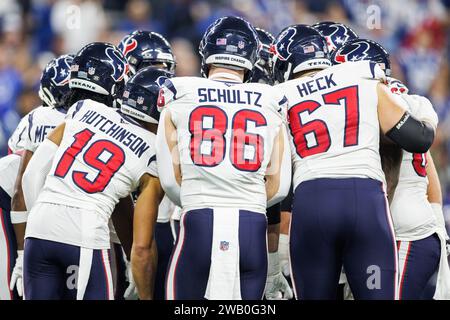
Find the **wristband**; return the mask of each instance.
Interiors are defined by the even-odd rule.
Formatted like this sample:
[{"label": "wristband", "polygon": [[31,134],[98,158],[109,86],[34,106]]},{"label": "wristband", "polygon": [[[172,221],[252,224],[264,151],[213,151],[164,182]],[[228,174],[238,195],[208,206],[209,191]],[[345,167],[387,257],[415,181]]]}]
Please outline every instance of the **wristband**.
[{"label": "wristband", "polygon": [[11,223],[14,224],[18,224],[27,222],[28,216],[28,211],[11,211],[10,213],[11,219]]}]

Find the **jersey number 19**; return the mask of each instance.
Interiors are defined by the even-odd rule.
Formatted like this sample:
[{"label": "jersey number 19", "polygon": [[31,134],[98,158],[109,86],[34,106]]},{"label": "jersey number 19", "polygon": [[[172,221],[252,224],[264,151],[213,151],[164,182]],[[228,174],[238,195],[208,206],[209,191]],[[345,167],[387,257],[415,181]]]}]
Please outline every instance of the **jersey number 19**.
[{"label": "jersey number 19", "polygon": [[[108,140],[97,140],[85,151],[82,158],[85,164],[99,172],[93,180],[88,179],[88,173],[81,171],[72,171],[72,178],[75,184],[84,191],[88,193],[95,193],[102,192],[110,182],[115,173],[121,168],[125,161],[125,153],[119,146]],[[95,133],[88,129],[84,129],[73,136],[75,139],[71,145],[64,153],[59,161],[55,171],[55,176],[65,178],[74,163],[75,159],[85,148],[88,143],[93,137]]]}]

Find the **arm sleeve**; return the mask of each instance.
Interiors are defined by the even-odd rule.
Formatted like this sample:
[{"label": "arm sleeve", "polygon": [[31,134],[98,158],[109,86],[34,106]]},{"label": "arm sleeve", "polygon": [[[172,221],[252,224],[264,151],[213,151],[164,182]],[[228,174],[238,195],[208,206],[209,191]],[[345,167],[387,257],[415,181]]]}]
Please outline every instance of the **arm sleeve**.
[{"label": "arm sleeve", "polygon": [[292,170],[291,163],[291,156],[288,138],[285,126],[283,122],[280,129],[280,134],[283,134],[284,145],[281,162],[280,173],[280,181],[278,190],[272,198],[268,200],[267,206],[270,207],[277,203],[281,202],[284,198],[288,195],[291,183]]},{"label": "arm sleeve", "polygon": [[156,155],[158,159],[157,163],[158,173],[160,180],[161,185],[167,195],[172,202],[174,202],[177,206],[181,206],[180,193],[180,186],[176,180],[175,173],[173,167],[174,161],[168,145],[166,141],[165,126],[165,117],[169,116],[165,110],[163,110],[159,123],[156,141]]},{"label": "arm sleeve", "polygon": [[57,145],[48,139],[45,139],[33,155],[22,177],[22,185],[25,203],[29,211],[31,209],[44,185],[46,177],[50,171],[55,154],[58,148]]},{"label": "arm sleeve", "polygon": [[424,153],[428,151],[434,140],[435,133],[433,127],[426,122],[422,122],[416,119],[407,112],[406,111],[398,123],[386,133],[386,136],[396,143],[405,150],[412,153]]}]

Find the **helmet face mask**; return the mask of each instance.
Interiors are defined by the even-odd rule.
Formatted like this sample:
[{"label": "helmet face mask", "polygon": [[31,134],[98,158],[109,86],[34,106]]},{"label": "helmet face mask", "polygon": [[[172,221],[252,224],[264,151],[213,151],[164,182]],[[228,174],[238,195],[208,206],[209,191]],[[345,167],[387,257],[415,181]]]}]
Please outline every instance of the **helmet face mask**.
[{"label": "helmet face mask", "polygon": [[150,66],[157,66],[170,72],[174,73],[176,64],[174,56],[169,42],[161,35],[159,33],[146,31],[137,30],[124,37],[119,45],[119,47],[129,64],[131,74],[133,75],[141,69]]},{"label": "helmet face mask", "polygon": [[255,64],[255,67],[252,73],[252,77],[249,82],[263,83],[273,85],[273,66],[272,53],[270,50],[272,44],[275,38],[268,32],[260,28],[256,28],[259,40],[259,58]]},{"label": "helmet face mask", "polygon": [[332,60],[333,64],[338,64],[343,63],[349,61],[361,61],[366,60],[374,62],[378,64],[388,77],[391,75],[391,68],[389,54],[381,45],[374,41],[366,39],[354,39],[347,42],[347,43],[337,50],[336,50],[332,56]]},{"label": "helmet face mask", "polygon": [[151,67],[147,67],[138,71],[127,83],[124,90],[122,98],[121,108],[121,112],[138,120],[149,123],[158,124],[160,113],[157,106],[157,101],[159,93],[160,87],[165,81],[167,79],[173,77],[173,74],[165,70]]},{"label": "helmet face mask", "polygon": [[204,77],[208,76],[210,65],[214,65],[235,70],[245,70],[244,81],[248,81],[251,77],[251,73],[259,57],[259,41],[256,31],[252,25],[244,19],[231,16],[220,18],[208,27],[200,43],[199,52],[202,58],[201,72]]},{"label": "helmet face mask", "polygon": [[122,93],[124,85],[125,76],[128,69],[128,65],[123,55],[115,46],[106,43],[96,42],[87,45],[81,49],[75,57],[71,69],[71,74],[69,84],[70,88],[78,88],[114,98],[119,97]]},{"label": "helmet face mask", "polygon": [[69,82],[71,65],[73,62],[73,55],[63,55],[51,60],[46,66],[41,76],[39,92],[38,93],[40,98],[44,103],[46,105],[52,107],[65,107],[67,99],[70,93]]},{"label": "helmet face mask", "polygon": [[328,68],[331,64],[327,47],[325,40],[318,31],[307,25],[294,25],[284,29],[277,37],[271,50],[274,54],[273,58],[274,64],[274,71],[273,69],[274,80],[279,83],[287,81],[293,78],[294,74],[310,70]]}]

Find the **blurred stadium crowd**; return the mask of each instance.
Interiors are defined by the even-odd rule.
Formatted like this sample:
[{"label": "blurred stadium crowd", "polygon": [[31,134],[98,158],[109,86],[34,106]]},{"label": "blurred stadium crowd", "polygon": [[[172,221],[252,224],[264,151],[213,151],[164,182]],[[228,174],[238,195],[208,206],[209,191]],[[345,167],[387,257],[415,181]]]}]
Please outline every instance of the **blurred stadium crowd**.
[{"label": "blurred stadium crowd", "polygon": [[450,93],[449,89],[450,35],[450,0],[411,0],[405,1],[369,0],[217,0],[212,1],[192,0],[0,0],[0,156],[7,153],[6,142],[21,117],[40,104],[37,94],[40,74],[44,66],[53,56],[65,53],[76,53],[83,45],[96,40],[117,44],[125,34],[136,29],[160,32],[170,40],[177,60],[177,76],[199,75],[199,57],[197,53],[197,46],[206,27],[218,17],[230,14],[246,17],[255,25],[276,34],[285,26],[295,23],[312,23],[328,20],[342,22],[352,27],[360,36],[379,41],[390,53],[393,66],[393,76],[403,81],[409,87],[410,92],[428,96],[432,101],[440,117],[440,127],[432,151],[441,178],[448,221],[450,223]]}]

